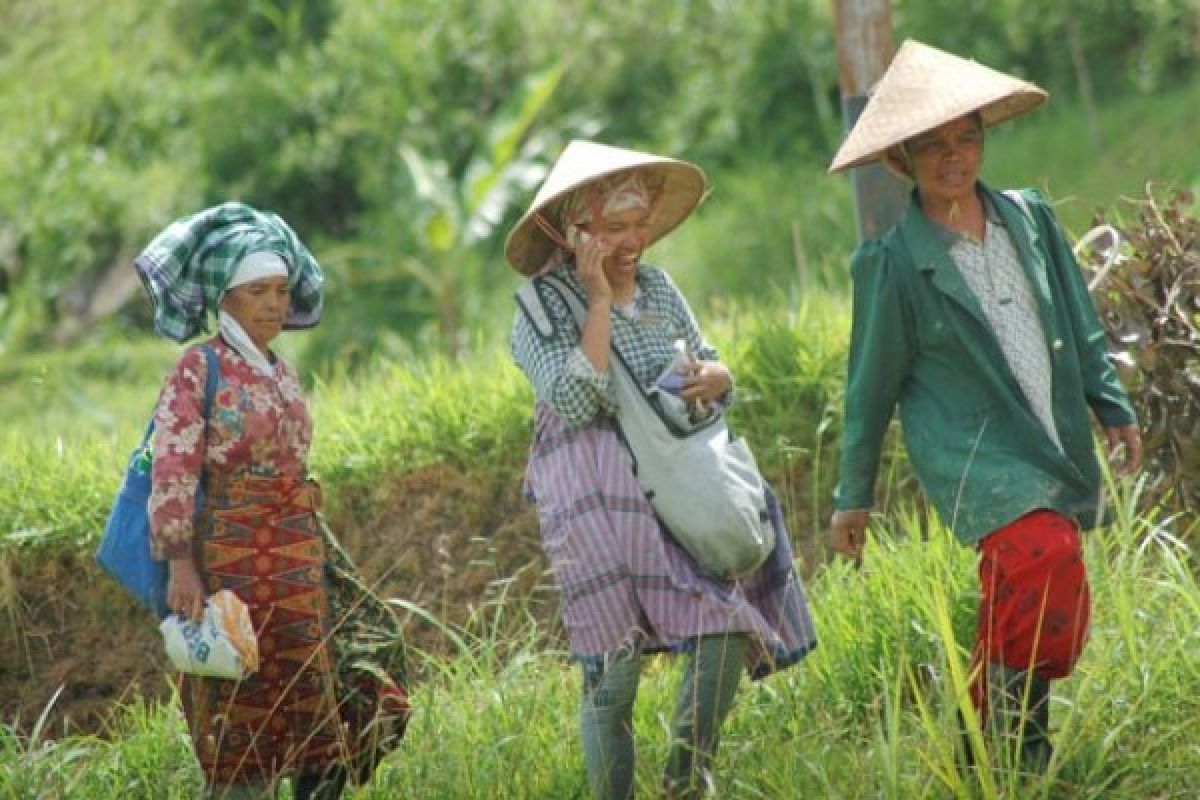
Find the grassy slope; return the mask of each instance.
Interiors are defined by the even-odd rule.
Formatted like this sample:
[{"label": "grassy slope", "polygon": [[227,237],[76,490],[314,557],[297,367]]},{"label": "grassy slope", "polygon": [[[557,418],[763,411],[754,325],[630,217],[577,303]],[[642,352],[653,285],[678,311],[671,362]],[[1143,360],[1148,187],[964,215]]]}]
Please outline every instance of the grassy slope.
[{"label": "grassy slope", "polygon": [[[125,349],[111,345],[26,359],[24,371],[13,370],[26,394],[7,394],[12,423],[0,432],[0,459],[10,479],[0,482],[0,545],[17,541],[27,547],[88,544],[100,529],[124,461],[147,421],[159,376],[175,358],[173,349],[149,342]],[[491,342],[456,364],[438,358],[410,365],[382,364],[362,375],[318,381],[311,390],[317,431],[311,462],[336,506],[339,490],[376,485],[380,480],[437,460],[482,471],[517,470],[525,457],[531,394],[527,383],[499,345]],[[806,462],[833,433],[822,426],[836,400],[837,380],[845,348],[846,312],[843,302],[815,299],[794,315],[777,309],[749,312],[712,326],[713,336],[724,348],[743,389],[737,419],[753,442],[761,442],[760,457],[781,482],[815,479]],[[819,497],[827,497],[829,476],[814,489]],[[61,486],[77,487],[73,493],[60,492]]]}]

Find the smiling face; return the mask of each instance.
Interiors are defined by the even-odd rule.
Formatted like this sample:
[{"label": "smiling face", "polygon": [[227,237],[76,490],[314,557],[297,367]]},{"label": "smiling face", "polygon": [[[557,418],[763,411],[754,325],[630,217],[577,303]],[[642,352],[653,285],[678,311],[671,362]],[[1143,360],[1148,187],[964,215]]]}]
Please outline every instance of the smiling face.
[{"label": "smiling face", "polygon": [[947,205],[968,199],[973,193],[983,159],[984,131],[977,114],[957,119],[907,140],[904,145],[908,158],[907,170],[924,200]]},{"label": "smiling face", "polygon": [[591,235],[596,236],[609,243],[612,249],[603,262],[605,275],[614,291],[618,291],[623,287],[631,287],[636,280],[637,268],[649,238],[651,211],[644,208],[631,208],[627,210],[613,212],[587,223],[583,228]]},{"label": "smiling face", "polygon": [[221,301],[221,308],[233,316],[260,350],[265,352],[270,342],[281,332],[289,306],[288,276],[264,278],[239,285],[229,290]]}]

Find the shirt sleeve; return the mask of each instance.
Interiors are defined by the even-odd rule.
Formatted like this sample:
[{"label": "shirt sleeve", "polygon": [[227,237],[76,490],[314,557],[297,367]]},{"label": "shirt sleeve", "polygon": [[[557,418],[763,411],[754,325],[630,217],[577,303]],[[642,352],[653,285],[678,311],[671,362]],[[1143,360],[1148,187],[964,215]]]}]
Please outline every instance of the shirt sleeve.
[{"label": "shirt sleeve", "polygon": [[914,351],[911,315],[884,246],[877,242],[866,242],[855,252],[852,268],[854,291],[851,338],[848,359],[839,478],[834,507],[839,510],[867,510],[874,505],[874,488],[885,435],[912,363]]},{"label": "shirt sleeve", "polygon": [[155,413],[155,430],[153,446],[152,486],[148,505],[151,547],[154,557],[165,560],[191,556],[194,533],[195,494],[202,474],[205,455],[205,422],[203,412],[203,397],[207,371],[207,362],[200,348],[192,348],[185,353],[165,382]]},{"label": "shirt sleeve", "polygon": [[513,358],[528,377],[538,398],[549,405],[568,426],[579,428],[587,425],[600,416],[613,416],[616,412],[615,392],[609,373],[597,371],[580,347],[576,323],[560,299],[551,294],[543,297],[546,312],[555,327],[553,333],[545,338],[539,334],[522,310],[518,309],[514,321],[511,342]]},{"label": "shirt sleeve", "polygon": [[1028,190],[1026,194],[1049,223],[1041,227],[1049,239],[1048,244],[1053,263],[1060,275],[1065,291],[1064,303],[1072,326],[1082,373],[1082,382],[1087,402],[1102,425],[1106,427],[1116,427],[1136,424],[1136,417],[1127,394],[1108,355],[1106,336],[1099,319],[1081,270],[1050,205],[1034,190]]}]

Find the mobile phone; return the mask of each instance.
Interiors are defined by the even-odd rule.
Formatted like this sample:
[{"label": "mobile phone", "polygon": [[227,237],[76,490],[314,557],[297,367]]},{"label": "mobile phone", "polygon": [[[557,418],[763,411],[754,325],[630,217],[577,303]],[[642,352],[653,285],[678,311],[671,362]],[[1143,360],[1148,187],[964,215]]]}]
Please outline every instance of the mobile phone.
[{"label": "mobile phone", "polygon": [[672,370],[663,375],[658,381],[656,385],[661,389],[677,394],[684,388],[684,377],[680,372]]}]

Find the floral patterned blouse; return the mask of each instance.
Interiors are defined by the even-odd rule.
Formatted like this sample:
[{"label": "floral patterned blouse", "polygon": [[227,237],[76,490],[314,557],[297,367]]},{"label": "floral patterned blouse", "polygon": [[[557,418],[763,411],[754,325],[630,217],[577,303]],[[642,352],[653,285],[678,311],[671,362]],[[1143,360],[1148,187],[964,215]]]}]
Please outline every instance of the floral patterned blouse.
[{"label": "floral patterned blouse", "polygon": [[170,559],[192,554],[194,503],[197,485],[204,470],[216,473],[247,471],[305,477],[313,427],[295,370],[277,357],[274,362],[274,380],[256,371],[218,336],[208,341],[218,355],[220,373],[212,405],[206,442],[203,403],[208,363],[199,343],[186,350],[165,382],[156,408],[152,486],[149,504],[152,552],[157,559]]}]

